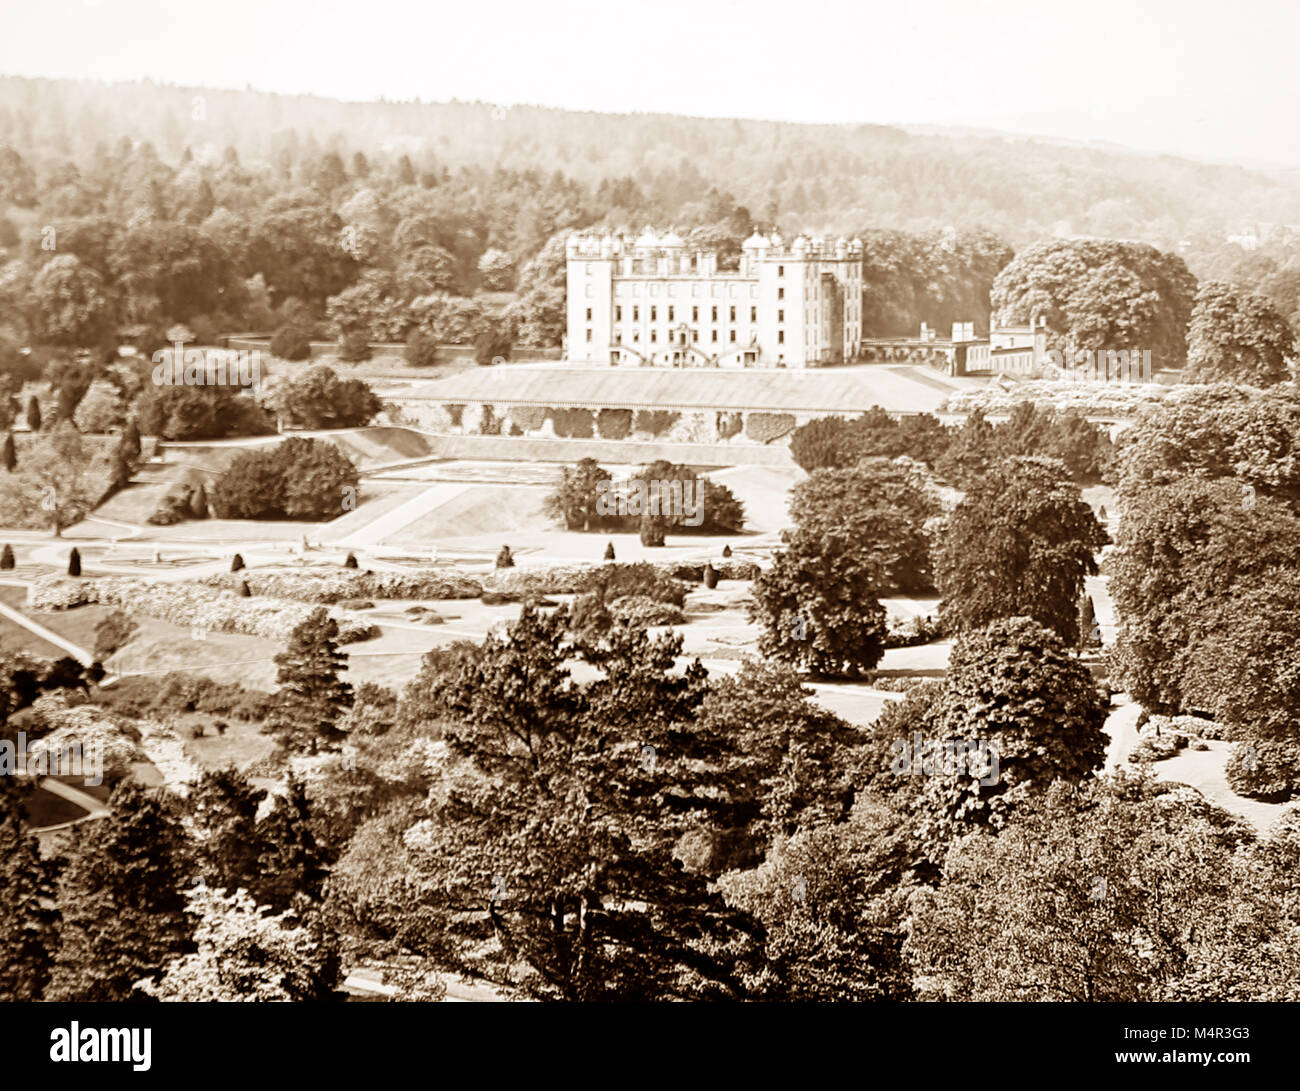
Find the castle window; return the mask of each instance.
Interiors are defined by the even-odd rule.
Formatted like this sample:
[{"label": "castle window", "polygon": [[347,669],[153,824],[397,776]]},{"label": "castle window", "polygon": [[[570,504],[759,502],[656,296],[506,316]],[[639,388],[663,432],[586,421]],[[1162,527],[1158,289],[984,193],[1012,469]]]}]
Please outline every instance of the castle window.
[{"label": "castle window", "polygon": [[778,310],[778,322],[784,322],[784,310]]},{"label": "castle window", "polygon": [[692,322],[698,322],[699,318],[699,310],[698,306],[692,306]]},{"label": "castle window", "polygon": [[657,342],[657,331],[653,329],[650,332],[650,341],[653,343]]},{"label": "castle window", "polygon": [[757,308],[751,306],[750,311],[750,322],[754,324],[757,320]]},{"label": "castle window", "polygon": [[778,343],[784,343],[784,330],[780,330],[778,333]]},{"label": "castle window", "polygon": [[699,333],[698,329],[691,330],[691,338],[693,343],[698,342],[699,337]]},{"label": "castle window", "polygon": [[716,343],[718,339],[718,331],[715,329],[711,331],[711,342]]},{"label": "castle window", "polygon": [[593,313],[592,308],[586,308],[586,319],[588,322],[592,321],[592,317]]},{"label": "castle window", "polygon": [[668,320],[670,323],[674,321],[675,309],[671,304],[668,308]]},{"label": "castle window", "polygon": [[784,277],[784,265],[778,265],[778,271],[777,273],[778,277]]},{"label": "castle window", "polygon": [[585,332],[587,333],[585,338],[587,342],[591,342],[593,338],[592,331],[589,327]]},{"label": "castle window", "polygon": [[615,315],[616,321],[622,321],[622,309],[621,305],[615,307]]},{"label": "castle window", "polygon": [[779,287],[778,289],[777,296],[778,300],[784,300],[784,287]]},{"label": "castle window", "polygon": [[650,308],[650,319],[652,322],[657,320],[657,307],[652,305]]},{"label": "castle window", "polygon": [[734,329],[730,331],[729,338],[730,343],[736,343],[736,332]]},{"label": "castle window", "polygon": [[736,307],[732,305],[729,309],[729,319],[732,323],[736,321]]},{"label": "castle window", "polygon": [[585,291],[585,295],[589,298],[594,296],[594,290],[593,285],[587,283]]},{"label": "castle window", "polygon": [[633,306],[633,321],[639,321],[639,306]]},{"label": "castle window", "polygon": [[718,306],[713,306],[711,310],[711,318],[715,323],[718,319]]}]

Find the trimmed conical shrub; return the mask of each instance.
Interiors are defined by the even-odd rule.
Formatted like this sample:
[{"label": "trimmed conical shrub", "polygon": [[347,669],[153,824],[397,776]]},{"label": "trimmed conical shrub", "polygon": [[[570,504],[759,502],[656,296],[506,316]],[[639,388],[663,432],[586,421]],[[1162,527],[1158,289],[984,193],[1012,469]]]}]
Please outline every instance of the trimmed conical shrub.
[{"label": "trimmed conical shrub", "polygon": [[718,581],[718,574],[716,569],[710,563],[706,563],[703,572],[703,581],[705,586],[710,589],[716,588]]},{"label": "trimmed conical shrub", "polygon": [[6,470],[12,472],[16,469],[17,463],[16,450],[12,431],[6,435],[3,447],[3,462]]},{"label": "trimmed conical shrub", "polygon": [[247,581],[241,579],[237,592],[240,597],[251,597],[251,592]]},{"label": "trimmed conical shrub", "polygon": [[732,548],[728,545],[724,545],[723,549],[721,554],[723,558],[730,558],[732,555]]},{"label": "trimmed conical shrub", "polygon": [[603,556],[604,561],[615,561],[615,549],[612,541],[607,543]]},{"label": "trimmed conical shrub", "polygon": [[5,544],[2,551],[0,551],[0,570],[11,570],[15,568],[15,557],[11,545]]},{"label": "trimmed conical shrub", "polygon": [[67,574],[73,577],[77,577],[81,575],[81,556],[77,548],[73,547],[70,553]]},{"label": "trimmed conical shrub", "polygon": [[240,553],[235,553],[232,558],[230,567],[230,571],[233,572],[239,571],[245,568],[245,562]]},{"label": "trimmed conical shrub", "polygon": [[358,569],[358,562],[357,558],[353,552],[349,552],[346,557],[344,563],[344,568],[354,569]]},{"label": "trimmed conical shrub", "polygon": [[496,558],[495,563],[495,568],[505,568],[514,567],[515,563],[512,554],[508,545],[503,545],[500,550]]}]

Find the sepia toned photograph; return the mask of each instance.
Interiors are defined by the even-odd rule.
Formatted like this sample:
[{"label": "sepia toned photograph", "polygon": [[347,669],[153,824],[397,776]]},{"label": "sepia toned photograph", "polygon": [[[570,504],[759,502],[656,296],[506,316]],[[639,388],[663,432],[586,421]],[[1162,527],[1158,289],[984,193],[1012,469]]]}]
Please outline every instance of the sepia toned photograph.
[{"label": "sepia toned photograph", "polygon": [[427,1004],[674,1004],[790,1006],[849,1006],[871,1041],[1021,1034],[1048,1049],[1065,1026],[1083,1069],[1248,1068],[1288,1040],[1264,1025],[1300,999],[1300,233],[1300,7],[1290,0],[1029,3],[1025,0],[548,2],[0,0],[0,998],[24,1027],[17,1072],[164,1074],[202,1026],[228,1027],[229,1064],[278,1027],[345,1041],[391,1025],[403,1040],[489,1021]]}]

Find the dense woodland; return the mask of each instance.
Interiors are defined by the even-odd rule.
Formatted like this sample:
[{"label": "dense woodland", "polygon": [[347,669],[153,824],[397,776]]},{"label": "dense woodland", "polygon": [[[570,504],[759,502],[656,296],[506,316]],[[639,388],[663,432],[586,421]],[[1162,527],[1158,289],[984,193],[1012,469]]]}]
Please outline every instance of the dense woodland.
[{"label": "dense woodland", "polygon": [[[1055,233],[1141,241],[1184,258],[1193,274],[1262,291],[1288,319],[1300,312],[1300,267],[1294,246],[1300,193],[1285,180],[1234,168],[1034,142],[916,135],[894,129],[611,115],[483,104],[344,103],[260,93],[0,78],[0,321],[13,341],[79,347],[126,340],[152,352],[178,322],[201,342],[235,330],[286,331],[286,355],[300,354],[308,337],[339,338],[345,359],[365,355],[367,341],[459,342],[495,336],[488,359],[509,354],[507,345],[558,346],[563,329],[563,232],[577,228],[639,229],[646,223],[676,226],[693,243],[734,255],[751,230],[824,231],[862,236],[866,251],[865,332],[870,336],[914,335],[923,320],[942,330],[958,319],[987,325],[994,280],[1016,251]],[[1262,246],[1249,254],[1225,239],[1258,224]]]}]

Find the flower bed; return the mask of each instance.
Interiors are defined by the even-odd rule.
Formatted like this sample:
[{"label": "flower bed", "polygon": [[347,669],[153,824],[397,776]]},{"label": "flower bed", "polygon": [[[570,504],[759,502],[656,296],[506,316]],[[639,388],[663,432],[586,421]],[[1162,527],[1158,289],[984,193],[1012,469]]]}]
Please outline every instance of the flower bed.
[{"label": "flower bed", "polygon": [[333,571],[307,572],[243,571],[212,576],[202,581],[206,585],[232,591],[237,589],[240,582],[247,582],[251,594],[305,602],[332,604],[350,600],[385,599],[473,599],[482,594],[483,586],[476,580],[460,574],[437,570],[398,572],[385,571],[375,572],[341,568]]},{"label": "flower bed", "polygon": [[1018,403],[1029,402],[1041,409],[1051,408],[1060,411],[1073,408],[1087,414],[1120,417],[1134,416],[1144,408],[1158,403],[1166,397],[1173,388],[1156,383],[1126,384],[1089,383],[1044,380],[1019,382],[1006,389],[993,385],[976,390],[954,394],[947,399],[941,411],[967,413],[978,409],[991,414],[1009,413]]},{"label": "flower bed", "polygon": [[201,770],[188,755],[183,742],[174,728],[166,724],[151,720],[142,720],[138,725],[141,735],[140,748],[158,770],[167,788],[182,796],[188,795],[190,787],[201,778]]},{"label": "flower bed", "polygon": [[[35,609],[64,609],[90,604],[114,606],[151,616],[176,625],[208,631],[238,633],[283,642],[314,608],[311,604],[264,597],[246,597],[203,583],[155,583],[123,577],[86,580],[55,576],[38,579],[29,588],[27,604]],[[380,632],[368,619],[338,609],[331,612],[339,626],[339,644],[367,640]]]},{"label": "flower bed", "polygon": [[[601,568],[588,565],[537,565],[496,570],[484,579],[484,590],[489,593],[518,596],[579,593],[587,589]],[[753,580],[762,571],[755,562],[740,560],[721,560],[712,562],[720,580]],[[697,583],[703,580],[704,563],[658,562],[652,566],[662,576]],[[618,567],[612,564],[605,567]]]},{"label": "flower bed", "polygon": [[[33,717],[46,733],[28,745],[29,764],[34,757],[43,772],[93,776],[98,773],[106,784],[113,784],[129,772],[131,763],[140,757],[131,727],[124,718],[93,705],[70,705],[64,693],[52,693],[40,697],[33,703]],[[80,770],[61,769],[61,755],[67,755],[69,747],[79,747]],[[98,769],[94,768],[96,763],[102,763]]]},{"label": "flower bed", "polygon": [[659,602],[646,596],[634,595],[617,599],[609,605],[609,612],[613,617],[643,626],[658,626],[682,624],[685,620],[685,615],[682,609],[669,603]]}]

